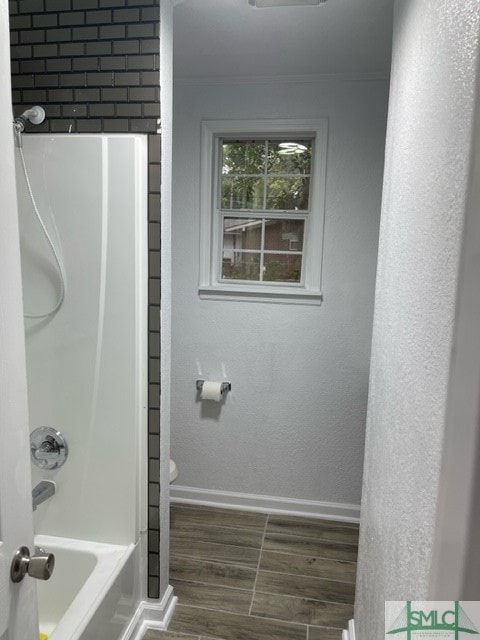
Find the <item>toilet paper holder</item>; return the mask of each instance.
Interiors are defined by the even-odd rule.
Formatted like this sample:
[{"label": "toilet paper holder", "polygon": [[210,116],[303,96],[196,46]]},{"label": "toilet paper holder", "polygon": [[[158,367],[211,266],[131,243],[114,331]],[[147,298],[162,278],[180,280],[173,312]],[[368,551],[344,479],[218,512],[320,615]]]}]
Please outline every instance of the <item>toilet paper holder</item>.
[{"label": "toilet paper holder", "polygon": [[[231,382],[226,381],[221,383],[221,391],[222,395],[227,392],[232,390],[231,389],[232,387]],[[197,379],[196,382],[196,387],[197,391],[201,392],[203,388],[203,385],[205,381],[204,379]]]}]

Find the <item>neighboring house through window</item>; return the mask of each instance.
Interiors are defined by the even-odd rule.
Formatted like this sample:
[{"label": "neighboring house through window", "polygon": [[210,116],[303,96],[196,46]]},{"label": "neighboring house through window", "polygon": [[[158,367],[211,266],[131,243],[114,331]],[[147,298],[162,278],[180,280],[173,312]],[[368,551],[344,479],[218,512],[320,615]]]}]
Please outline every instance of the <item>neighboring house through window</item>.
[{"label": "neighboring house through window", "polygon": [[202,202],[200,296],[204,298],[218,298],[315,303],[321,302],[321,257],[323,228],[327,121],[289,121],[206,121],[202,123]]}]

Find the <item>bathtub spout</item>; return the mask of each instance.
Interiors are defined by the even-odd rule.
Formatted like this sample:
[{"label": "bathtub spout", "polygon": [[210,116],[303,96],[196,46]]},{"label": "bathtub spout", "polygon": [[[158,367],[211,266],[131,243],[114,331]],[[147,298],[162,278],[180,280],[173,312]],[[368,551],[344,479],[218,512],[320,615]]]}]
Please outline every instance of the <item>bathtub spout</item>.
[{"label": "bathtub spout", "polygon": [[32,496],[33,510],[34,512],[39,505],[54,495],[56,490],[56,484],[52,481],[42,481],[36,485],[32,491]]}]

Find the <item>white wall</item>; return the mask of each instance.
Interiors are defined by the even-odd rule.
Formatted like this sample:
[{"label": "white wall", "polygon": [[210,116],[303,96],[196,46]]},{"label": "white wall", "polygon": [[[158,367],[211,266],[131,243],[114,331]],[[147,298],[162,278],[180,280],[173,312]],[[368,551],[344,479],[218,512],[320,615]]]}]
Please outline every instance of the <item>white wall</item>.
[{"label": "white wall", "polygon": [[[433,570],[432,557],[438,497],[459,258],[469,172],[469,157],[478,45],[479,0],[456,0],[447,3],[433,0],[401,0],[396,2],[391,92],[372,353],[357,596],[355,615],[358,640],[378,640],[384,637],[384,600],[430,600],[429,582]],[[459,592],[450,591],[449,598],[458,598]]]},{"label": "white wall", "polygon": [[[387,103],[387,81],[332,80],[321,82],[282,82],[187,84],[176,86],[174,108],[172,418],[172,455],[180,468],[179,485],[205,489],[358,505],[360,497],[368,375]],[[199,300],[197,291],[199,272],[199,193],[200,123],[202,119],[287,118],[329,118],[329,131],[323,283],[324,303],[319,307],[258,303]],[[212,379],[228,378],[234,387],[218,413],[196,401],[195,379],[200,376]]]},{"label": "white wall", "polygon": [[475,600],[480,592],[480,511],[478,507],[480,496],[480,383],[480,269],[480,151],[480,106],[478,88],[477,95],[469,190],[466,208],[459,282],[458,286],[455,325],[447,406],[447,412],[436,524],[436,532],[430,581],[430,587],[434,600],[446,600],[453,591],[462,600]]}]

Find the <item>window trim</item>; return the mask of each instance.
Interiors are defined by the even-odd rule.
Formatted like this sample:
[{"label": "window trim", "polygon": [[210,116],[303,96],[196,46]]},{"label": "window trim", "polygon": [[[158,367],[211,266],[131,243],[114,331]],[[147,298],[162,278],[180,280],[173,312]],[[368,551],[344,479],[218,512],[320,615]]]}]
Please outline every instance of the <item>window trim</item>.
[{"label": "window trim", "polygon": [[[328,119],[305,120],[286,119],[282,120],[203,120],[201,125],[200,242],[200,263],[199,296],[203,299],[215,299],[312,304],[320,304],[322,300],[321,279],[323,245]],[[218,185],[218,138],[247,137],[257,134],[266,137],[281,134],[314,138],[314,151],[310,182],[310,212],[289,213],[290,217],[305,219],[304,252],[302,270],[304,274],[304,284],[264,283],[249,284],[217,281],[218,258],[221,247],[220,226],[214,219],[214,213],[217,209],[216,192]],[[279,213],[272,211],[272,218]]]}]

